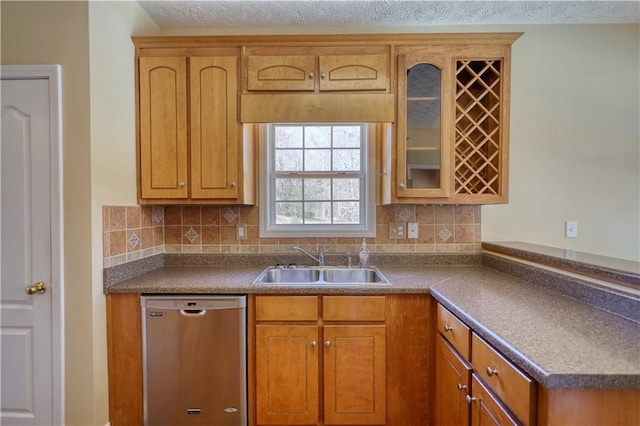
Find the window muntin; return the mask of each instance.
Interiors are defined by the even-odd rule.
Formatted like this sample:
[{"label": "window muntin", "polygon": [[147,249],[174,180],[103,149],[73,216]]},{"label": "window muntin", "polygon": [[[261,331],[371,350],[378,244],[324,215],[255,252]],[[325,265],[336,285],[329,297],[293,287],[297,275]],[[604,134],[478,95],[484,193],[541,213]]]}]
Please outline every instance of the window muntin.
[{"label": "window muntin", "polygon": [[371,201],[373,188],[368,178],[369,157],[373,150],[369,149],[367,125],[363,124],[271,124],[267,126],[266,157],[263,162],[264,171],[262,182],[261,237],[282,236],[375,236],[375,204]]}]

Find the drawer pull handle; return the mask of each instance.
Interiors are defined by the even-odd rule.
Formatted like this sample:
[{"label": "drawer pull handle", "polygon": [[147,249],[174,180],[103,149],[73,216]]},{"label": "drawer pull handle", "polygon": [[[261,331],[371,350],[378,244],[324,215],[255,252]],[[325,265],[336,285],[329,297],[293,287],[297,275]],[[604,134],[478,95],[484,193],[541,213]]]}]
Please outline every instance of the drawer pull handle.
[{"label": "drawer pull handle", "polygon": [[311,341],[310,345],[315,348],[317,346],[317,342],[314,340],[312,341]]},{"label": "drawer pull handle", "polygon": [[467,386],[463,384],[459,383],[458,382],[457,387],[459,391],[467,390]]},{"label": "drawer pull handle", "polygon": [[330,347],[331,343],[328,339],[326,342],[325,340],[325,345],[326,347]]},{"label": "drawer pull handle", "polygon": [[466,398],[465,397],[467,403],[470,404],[474,401],[478,399],[474,397],[472,397],[469,395],[467,395]]},{"label": "drawer pull handle", "polygon": [[496,369],[492,369],[491,367],[487,367],[486,370],[488,376],[491,377],[495,375],[498,375],[498,370]]},{"label": "drawer pull handle", "polygon": [[444,327],[444,331],[447,332],[452,331],[453,329],[453,327],[448,325],[445,325]]}]

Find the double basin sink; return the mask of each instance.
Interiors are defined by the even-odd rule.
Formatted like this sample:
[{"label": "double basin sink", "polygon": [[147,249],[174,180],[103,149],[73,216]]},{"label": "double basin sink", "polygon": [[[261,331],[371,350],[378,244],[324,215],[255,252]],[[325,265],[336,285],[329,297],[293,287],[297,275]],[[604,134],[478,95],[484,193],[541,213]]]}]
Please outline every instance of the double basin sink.
[{"label": "double basin sink", "polygon": [[323,267],[297,267],[293,268],[271,267],[266,268],[253,282],[254,284],[263,283],[268,283],[282,285],[316,285],[320,286],[333,285],[345,286],[346,285],[367,285],[371,284],[388,285],[390,284],[384,275],[375,267],[363,268],[350,268],[325,266]]}]

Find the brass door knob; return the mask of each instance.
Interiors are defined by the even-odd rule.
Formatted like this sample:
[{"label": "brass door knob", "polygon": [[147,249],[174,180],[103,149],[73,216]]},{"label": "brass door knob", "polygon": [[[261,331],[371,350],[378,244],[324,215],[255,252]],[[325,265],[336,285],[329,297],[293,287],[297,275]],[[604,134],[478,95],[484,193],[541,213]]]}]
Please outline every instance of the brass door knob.
[{"label": "brass door knob", "polygon": [[43,282],[38,282],[36,283],[31,285],[27,287],[26,288],[25,290],[28,295],[41,294],[45,293],[47,288],[45,283]]}]

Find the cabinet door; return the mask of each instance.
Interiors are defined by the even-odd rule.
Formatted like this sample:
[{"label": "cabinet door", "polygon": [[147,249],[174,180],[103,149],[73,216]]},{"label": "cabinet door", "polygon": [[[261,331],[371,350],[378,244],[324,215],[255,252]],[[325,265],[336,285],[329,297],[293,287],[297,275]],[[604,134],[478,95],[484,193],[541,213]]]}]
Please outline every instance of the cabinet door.
[{"label": "cabinet door", "polygon": [[384,91],[388,90],[389,84],[389,57],[386,55],[324,55],[319,57],[320,83],[320,91]]},{"label": "cabinet door", "polygon": [[250,91],[314,91],[315,87],[316,61],[316,55],[280,55],[276,56],[247,56],[247,89]]},{"label": "cabinet door", "polygon": [[386,390],[385,325],[324,325],[324,419],[326,425],[346,425],[350,424],[363,425],[382,425],[386,423]]},{"label": "cabinet door", "polygon": [[472,426],[488,426],[497,425],[495,426],[519,425],[519,422],[504,408],[499,401],[477,377],[474,373],[472,376],[472,395],[470,400],[471,404],[471,410]]},{"label": "cabinet door", "polygon": [[238,199],[239,184],[238,179],[238,150],[240,126],[238,119],[237,99],[238,81],[238,56],[222,56],[218,57],[190,57],[191,155],[191,199]]},{"label": "cabinet door", "polygon": [[470,421],[469,405],[466,400],[466,397],[470,392],[471,373],[472,369],[468,362],[462,359],[449,344],[445,341],[443,337],[438,335],[436,343],[436,388],[435,392],[436,398],[436,424],[444,426],[468,426]]},{"label": "cabinet door", "polygon": [[318,327],[314,325],[256,325],[256,389],[257,425],[283,424],[314,425],[319,422],[318,375]]},{"label": "cabinet door", "polygon": [[140,136],[139,159],[139,174],[140,194],[142,199],[167,198],[188,198],[187,179],[187,104],[186,57],[140,57],[139,62],[139,122]]},{"label": "cabinet door", "polygon": [[395,192],[398,198],[448,197],[450,191],[450,117],[451,102],[448,95],[451,90],[452,83],[450,79],[449,65],[446,56],[424,53],[420,52],[398,55],[398,106],[397,129],[396,185]]}]

